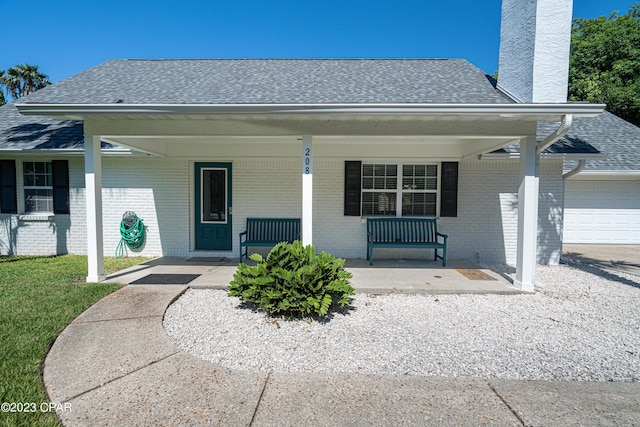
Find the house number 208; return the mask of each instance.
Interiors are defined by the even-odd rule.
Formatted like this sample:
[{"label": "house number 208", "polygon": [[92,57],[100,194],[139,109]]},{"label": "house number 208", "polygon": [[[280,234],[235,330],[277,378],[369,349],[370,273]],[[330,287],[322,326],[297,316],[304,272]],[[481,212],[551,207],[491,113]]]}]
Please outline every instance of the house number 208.
[{"label": "house number 208", "polygon": [[303,147],[303,174],[307,175],[312,174],[312,164],[313,160],[312,157],[312,149],[309,145],[305,143]]}]

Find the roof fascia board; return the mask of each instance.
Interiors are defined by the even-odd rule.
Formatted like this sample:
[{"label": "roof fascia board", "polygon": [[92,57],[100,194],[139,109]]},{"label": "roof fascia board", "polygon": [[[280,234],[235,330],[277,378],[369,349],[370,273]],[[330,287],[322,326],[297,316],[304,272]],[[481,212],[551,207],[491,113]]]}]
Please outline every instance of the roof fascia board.
[{"label": "roof fascia board", "polygon": [[[539,157],[543,160],[605,160],[608,154],[604,153],[542,153]],[[487,153],[479,156],[480,160],[516,160],[520,158],[520,153]]]},{"label": "roof fascia board", "polygon": [[640,170],[603,170],[599,171],[589,170],[583,170],[580,174],[576,175],[571,178],[573,180],[600,180],[598,179],[607,180],[636,180],[640,179]]},{"label": "roof fascia board", "polygon": [[583,117],[597,116],[604,110],[605,104],[570,103],[556,104],[525,104],[508,104],[15,104],[19,111],[25,115],[66,115],[78,117],[97,114],[125,114],[129,115],[178,114],[282,114],[304,115],[308,114],[389,115],[424,115],[428,116],[449,115],[467,115],[496,116],[504,118],[517,118],[530,116],[571,114]]},{"label": "roof fascia board", "polygon": [[[16,150],[8,149],[6,150],[0,150],[0,157],[13,156],[44,156],[48,157],[50,156],[54,157],[59,156],[84,156],[84,149],[20,149]],[[123,149],[117,150],[111,149],[103,150],[101,150],[101,156],[130,156],[135,154],[131,149]]]}]

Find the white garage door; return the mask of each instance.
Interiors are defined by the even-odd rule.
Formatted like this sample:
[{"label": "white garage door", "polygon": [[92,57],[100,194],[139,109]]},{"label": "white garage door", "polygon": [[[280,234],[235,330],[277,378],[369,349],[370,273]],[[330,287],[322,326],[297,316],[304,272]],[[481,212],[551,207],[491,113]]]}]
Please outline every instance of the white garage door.
[{"label": "white garage door", "polygon": [[640,244],[640,181],[570,181],[566,182],[565,195],[564,243],[619,244]]}]

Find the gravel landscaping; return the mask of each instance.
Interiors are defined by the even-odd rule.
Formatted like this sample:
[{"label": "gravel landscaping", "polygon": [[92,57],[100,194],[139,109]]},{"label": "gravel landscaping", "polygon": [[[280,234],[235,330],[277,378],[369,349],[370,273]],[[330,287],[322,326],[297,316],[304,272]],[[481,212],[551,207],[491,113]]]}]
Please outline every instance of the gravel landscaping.
[{"label": "gravel landscaping", "polygon": [[[291,372],[302,371],[521,379],[606,381],[640,381],[640,277],[618,272],[610,272],[582,265],[538,267],[537,278],[545,286],[533,295],[392,295],[376,296],[356,295],[350,310],[334,314],[329,321],[289,321],[271,318],[243,306],[237,298],[230,298],[221,290],[189,290],[167,309],[164,321],[165,330],[185,352],[228,368],[259,371]],[[496,271],[502,267],[488,266]]]}]

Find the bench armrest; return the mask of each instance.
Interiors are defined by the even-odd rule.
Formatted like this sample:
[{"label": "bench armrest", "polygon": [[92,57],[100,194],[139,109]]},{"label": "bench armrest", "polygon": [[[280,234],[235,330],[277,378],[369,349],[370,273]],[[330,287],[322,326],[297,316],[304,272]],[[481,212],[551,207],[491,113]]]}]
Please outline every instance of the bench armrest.
[{"label": "bench armrest", "polygon": [[247,231],[245,231],[240,233],[239,234],[239,239],[241,243],[242,241],[242,236],[245,235],[245,239],[246,241],[246,237]]},{"label": "bench armrest", "polygon": [[448,238],[448,235],[440,233],[441,232],[436,232],[437,236],[442,237],[443,237],[443,243],[447,244],[446,243]]}]

